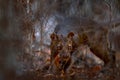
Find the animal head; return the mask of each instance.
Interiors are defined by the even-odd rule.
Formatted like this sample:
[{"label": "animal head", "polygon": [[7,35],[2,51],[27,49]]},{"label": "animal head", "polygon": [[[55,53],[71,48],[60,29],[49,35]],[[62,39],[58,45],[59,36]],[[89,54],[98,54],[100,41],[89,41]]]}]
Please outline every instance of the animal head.
[{"label": "animal head", "polygon": [[65,37],[61,36],[63,35],[58,35],[54,33],[52,33],[50,37],[51,37],[51,49],[52,51],[56,51],[57,53],[64,54],[70,53],[71,54],[74,52],[77,46],[75,42],[73,36],[75,35],[73,34],[75,33],[72,32],[68,33],[69,34]]}]

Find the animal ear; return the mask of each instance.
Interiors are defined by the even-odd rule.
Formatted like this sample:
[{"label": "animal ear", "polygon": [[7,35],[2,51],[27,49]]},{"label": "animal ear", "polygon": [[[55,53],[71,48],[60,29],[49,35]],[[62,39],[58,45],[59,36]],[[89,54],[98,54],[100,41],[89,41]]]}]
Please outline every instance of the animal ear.
[{"label": "animal ear", "polygon": [[51,40],[57,40],[58,39],[58,35],[57,34],[53,32],[50,36]]},{"label": "animal ear", "polygon": [[75,35],[73,34],[75,33],[72,32],[68,33],[67,37],[70,38],[71,38]]}]

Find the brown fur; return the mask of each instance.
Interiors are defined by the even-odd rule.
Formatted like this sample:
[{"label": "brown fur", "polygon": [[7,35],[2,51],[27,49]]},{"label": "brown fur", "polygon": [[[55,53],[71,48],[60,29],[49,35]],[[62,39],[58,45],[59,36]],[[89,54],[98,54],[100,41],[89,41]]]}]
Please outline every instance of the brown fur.
[{"label": "brown fur", "polygon": [[97,56],[103,60],[104,60],[105,63],[108,63],[110,59],[109,57],[108,44],[106,36],[107,34],[107,30],[103,28],[99,28],[99,30],[97,31],[94,30],[89,32],[85,32],[80,34],[78,34],[79,38],[79,42],[80,40],[79,45],[84,44],[90,45],[89,46],[91,51]]},{"label": "brown fur", "polygon": [[[71,56],[73,52],[74,50],[75,52],[76,47],[76,43],[75,43],[73,38],[74,34],[75,33],[72,32],[68,33],[67,37],[64,37],[64,40],[63,37],[56,34],[55,33],[51,34],[51,41],[52,39],[51,46],[51,52],[54,52],[52,53],[51,54],[51,60],[53,63],[54,67],[56,67],[56,71],[62,71],[61,75],[62,74],[66,73],[66,71],[69,67],[70,66],[72,61],[71,62],[72,58],[71,60]],[[56,36],[57,38],[57,39],[55,38]],[[57,53],[58,54],[55,53],[56,51]],[[53,55],[57,54],[56,55],[56,56]],[[56,39],[57,41],[54,40]]]}]

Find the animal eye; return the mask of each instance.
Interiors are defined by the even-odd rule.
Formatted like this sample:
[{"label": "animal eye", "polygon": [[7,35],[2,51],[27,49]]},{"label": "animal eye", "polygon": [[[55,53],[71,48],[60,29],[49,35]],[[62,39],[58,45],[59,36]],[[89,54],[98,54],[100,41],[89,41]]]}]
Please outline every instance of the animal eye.
[{"label": "animal eye", "polygon": [[59,50],[63,49],[62,48],[62,45],[58,45],[57,48]]},{"label": "animal eye", "polygon": [[68,45],[68,50],[71,50],[72,49],[72,45]]}]

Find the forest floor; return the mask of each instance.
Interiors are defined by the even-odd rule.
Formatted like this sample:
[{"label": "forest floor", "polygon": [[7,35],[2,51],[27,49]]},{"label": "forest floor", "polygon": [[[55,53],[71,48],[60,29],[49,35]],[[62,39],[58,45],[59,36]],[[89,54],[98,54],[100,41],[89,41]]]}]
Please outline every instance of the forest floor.
[{"label": "forest floor", "polygon": [[15,77],[15,80],[119,80],[120,78],[120,69],[116,68],[113,66],[107,65],[107,66],[102,68],[101,70],[95,71],[94,70],[90,68],[91,69],[85,68],[74,68],[73,71],[74,69],[74,74],[70,75],[65,75],[67,76],[62,77],[59,75],[48,74],[47,71],[43,70],[30,71],[23,74],[23,75]]},{"label": "forest floor", "polygon": [[[16,72],[7,70],[5,74],[5,79],[3,80],[120,80],[120,61],[116,62],[112,61],[114,62],[111,62],[105,65],[106,66],[99,67],[99,65],[97,66],[88,67],[87,64],[86,66],[84,62],[83,64],[81,63],[76,65],[76,64],[72,66],[71,70],[73,71],[69,73],[63,76],[62,76],[59,74],[51,74],[53,73],[49,71],[49,68],[50,64],[45,65],[44,67],[40,69],[38,68],[37,70],[33,69],[28,71],[24,71],[21,75],[17,75]],[[44,65],[39,65],[42,66]],[[9,73],[11,74],[8,74]]]}]

